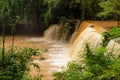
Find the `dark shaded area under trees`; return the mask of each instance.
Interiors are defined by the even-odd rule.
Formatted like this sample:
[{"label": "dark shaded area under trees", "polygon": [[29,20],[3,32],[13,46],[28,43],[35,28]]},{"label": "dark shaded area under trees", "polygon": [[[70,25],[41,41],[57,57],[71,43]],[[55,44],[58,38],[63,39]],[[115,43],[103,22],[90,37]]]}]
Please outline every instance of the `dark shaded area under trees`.
[{"label": "dark shaded area under trees", "polygon": [[[119,13],[120,11],[118,7],[119,7],[119,0],[113,1],[115,0],[1,0],[0,2],[2,9],[1,7],[0,14],[0,34],[2,31],[2,25],[3,23],[7,23],[5,28],[5,32],[8,33],[12,32],[11,31],[11,24],[15,24],[16,31],[14,32],[17,34],[25,33],[32,34],[42,34],[46,28],[47,28],[49,24],[59,23],[60,20],[64,18],[64,19],[75,20],[111,20],[118,20],[119,18]],[[19,21],[16,24],[15,22],[16,20],[16,16],[20,17]],[[2,6],[6,4],[7,5],[6,8],[5,8]],[[106,10],[111,8],[112,9],[111,13],[109,10]],[[111,5],[107,3],[112,3],[112,5]],[[106,11],[109,11],[107,14]],[[113,16],[116,15],[116,17]],[[104,13],[99,13],[102,12]],[[106,5],[107,4],[109,5]]]}]

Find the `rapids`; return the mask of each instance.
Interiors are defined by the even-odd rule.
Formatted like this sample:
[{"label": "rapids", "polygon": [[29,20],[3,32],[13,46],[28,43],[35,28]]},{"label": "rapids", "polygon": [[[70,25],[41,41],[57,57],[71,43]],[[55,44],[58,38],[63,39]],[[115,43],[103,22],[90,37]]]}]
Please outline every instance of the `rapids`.
[{"label": "rapids", "polygon": [[[53,80],[52,73],[57,71],[61,71],[62,69],[68,67],[66,66],[69,61],[71,61],[71,59],[69,55],[70,51],[70,46],[69,44],[65,44],[64,42],[64,44],[60,42],[52,41],[44,39],[46,38],[32,37],[34,38],[30,38],[24,39],[28,42],[35,42],[39,43],[39,42],[43,44],[43,45],[47,45],[49,46],[48,51],[49,52],[45,52],[43,57],[45,57],[45,60],[39,60],[39,58],[35,58],[33,61],[33,63],[37,63],[40,67],[41,68],[41,72],[44,76],[45,77],[41,80],[46,80],[50,79],[48,80]],[[37,71],[33,69],[33,68],[32,66],[33,71],[30,72],[30,75],[34,77],[35,76],[39,73],[35,72]]]}]

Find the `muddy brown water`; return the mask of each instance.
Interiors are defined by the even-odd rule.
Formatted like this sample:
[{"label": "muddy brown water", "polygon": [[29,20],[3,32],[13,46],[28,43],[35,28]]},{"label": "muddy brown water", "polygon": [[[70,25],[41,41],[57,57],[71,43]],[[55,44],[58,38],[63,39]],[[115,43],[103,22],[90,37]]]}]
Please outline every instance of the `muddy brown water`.
[{"label": "muddy brown water", "polygon": [[[43,74],[44,78],[43,76],[42,80],[53,80],[52,73],[53,75],[53,72],[59,71],[63,70],[61,69],[67,66],[66,65],[70,59],[69,55],[70,45],[68,44],[64,44],[60,42],[47,41],[47,40],[39,36],[32,36],[34,35],[30,36],[18,35],[19,36],[15,36],[15,46],[24,47],[38,48],[41,49],[48,49],[48,52],[44,52],[43,54],[43,58],[44,56],[45,60],[40,60],[38,56],[36,56],[32,57],[33,61],[33,63],[37,63],[40,67],[40,73]],[[36,69],[32,66],[30,66],[30,70],[29,75],[33,77],[37,76],[38,73]],[[5,45],[6,47],[10,47],[11,45],[12,40],[12,36],[7,36],[5,39]]]}]

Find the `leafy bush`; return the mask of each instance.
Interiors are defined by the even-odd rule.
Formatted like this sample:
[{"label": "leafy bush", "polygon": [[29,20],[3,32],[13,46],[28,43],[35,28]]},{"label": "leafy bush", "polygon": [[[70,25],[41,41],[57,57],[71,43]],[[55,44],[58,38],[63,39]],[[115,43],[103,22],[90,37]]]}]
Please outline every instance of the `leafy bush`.
[{"label": "leafy bush", "polygon": [[[23,80],[21,79],[25,80],[27,79],[24,79],[22,78],[26,76],[24,75],[27,75],[29,70],[29,66],[31,63],[31,56],[37,55],[41,55],[41,52],[40,54],[39,49],[25,48],[19,48],[17,47],[15,48],[13,54],[11,48],[5,49],[6,52],[5,53],[4,65],[1,63],[3,63],[1,59],[2,59],[2,49],[0,49],[0,80]],[[34,66],[38,68],[40,68],[34,65],[38,65],[37,64],[33,64]],[[32,79],[28,79],[27,80],[31,80]]]},{"label": "leafy bush", "polygon": [[112,53],[107,53],[104,47],[100,47],[100,48],[94,50],[90,49],[88,44],[86,44],[85,51],[85,53],[81,56],[85,59],[81,61],[78,61],[72,62],[68,64],[67,70],[61,71],[63,72],[58,72],[54,73],[55,79],[53,80],[120,80],[120,57],[116,58],[114,56]]},{"label": "leafy bush", "polygon": [[108,43],[110,40],[115,38],[120,37],[120,27],[115,27],[103,33],[104,40],[103,43],[104,48]]}]

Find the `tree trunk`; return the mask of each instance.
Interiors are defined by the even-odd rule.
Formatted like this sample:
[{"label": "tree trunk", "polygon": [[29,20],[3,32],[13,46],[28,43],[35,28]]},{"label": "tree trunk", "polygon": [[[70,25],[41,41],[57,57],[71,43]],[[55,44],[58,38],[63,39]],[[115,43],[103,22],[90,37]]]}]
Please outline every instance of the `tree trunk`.
[{"label": "tree trunk", "polygon": [[5,65],[4,59],[5,57],[5,23],[3,23],[2,26],[3,31],[2,34],[2,62],[4,68]]},{"label": "tree trunk", "polygon": [[12,54],[14,51],[14,41],[15,29],[15,25],[13,25],[12,29],[11,27],[12,37]]},{"label": "tree trunk", "polygon": [[12,55],[14,51],[14,33],[13,31],[12,38]]}]

